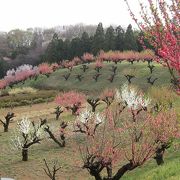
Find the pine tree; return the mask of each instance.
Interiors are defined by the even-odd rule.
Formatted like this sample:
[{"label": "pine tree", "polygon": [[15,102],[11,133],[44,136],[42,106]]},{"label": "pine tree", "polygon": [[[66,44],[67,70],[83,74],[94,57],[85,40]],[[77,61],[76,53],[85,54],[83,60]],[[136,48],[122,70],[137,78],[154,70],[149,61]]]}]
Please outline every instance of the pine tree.
[{"label": "pine tree", "polygon": [[137,48],[137,43],[134,32],[132,28],[132,27],[131,23],[127,28],[125,35],[125,45],[124,49],[127,50],[133,50],[137,51],[138,47]]},{"label": "pine tree", "polygon": [[91,42],[89,36],[87,32],[83,32],[82,36],[81,37],[81,45],[82,51],[83,53],[88,52],[90,53],[91,51]]},{"label": "pine tree", "polygon": [[101,23],[99,23],[97,28],[93,39],[92,50],[93,53],[96,54],[101,50],[104,49],[104,33],[103,24]]},{"label": "pine tree", "polygon": [[123,28],[120,26],[119,25],[116,29],[116,41],[115,39],[116,46],[116,50],[118,50],[123,51],[124,49],[124,45],[125,41],[124,40],[125,36],[125,32]]},{"label": "pine tree", "polygon": [[104,50],[107,51],[111,50],[115,50],[115,35],[114,28],[111,26],[107,28],[105,36]]}]

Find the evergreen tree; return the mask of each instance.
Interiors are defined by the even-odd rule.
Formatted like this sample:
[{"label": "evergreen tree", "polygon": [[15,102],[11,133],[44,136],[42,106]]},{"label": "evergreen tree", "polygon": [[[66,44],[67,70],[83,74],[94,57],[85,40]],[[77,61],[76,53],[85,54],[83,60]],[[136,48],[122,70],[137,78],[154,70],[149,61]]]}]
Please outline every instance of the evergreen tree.
[{"label": "evergreen tree", "polygon": [[124,45],[125,41],[124,40],[125,36],[125,32],[123,28],[120,26],[119,25],[116,29],[116,41],[115,39],[116,46],[116,50],[118,50],[123,51],[124,49]]},{"label": "evergreen tree", "polygon": [[64,49],[64,43],[62,39],[59,39],[57,34],[55,33],[53,36],[52,40],[49,44],[46,50],[45,55],[43,58],[45,61],[52,63],[53,62],[58,62],[63,59],[64,59],[65,54]]},{"label": "evergreen tree", "polygon": [[91,41],[87,32],[83,32],[83,33],[81,37],[81,43],[82,51],[83,53],[88,52],[90,53],[91,51]]},{"label": "evergreen tree", "polygon": [[71,42],[70,47],[71,51],[70,49],[70,55],[71,57],[69,58],[72,58],[76,56],[82,56],[83,52],[82,51],[81,43],[81,39],[77,37],[75,38],[73,38]]},{"label": "evergreen tree", "polygon": [[0,56],[0,79],[4,77],[7,70],[7,65],[6,61],[4,61]]},{"label": "evergreen tree", "polygon": [[131,23],[127,28],[125,35],[125,43],[124,50],[133,50],[137,51],[138,47],[137,46],[137,39],[135,37],[134,31],[133,31]]},{"label": "evergreen tree", "polygon": [[101,50],[105,48],[103,48],[104,46],[104,31],[102,23],[99,23],[94,36],[93,41],[92,47],[92,51],[95,55]]},{"label": "evergreen tree", "polygon": [[105,36],[104,50],[107,51],[111,50],[115,50],[115,35],[114,28],[111,26],[107,28]]}]

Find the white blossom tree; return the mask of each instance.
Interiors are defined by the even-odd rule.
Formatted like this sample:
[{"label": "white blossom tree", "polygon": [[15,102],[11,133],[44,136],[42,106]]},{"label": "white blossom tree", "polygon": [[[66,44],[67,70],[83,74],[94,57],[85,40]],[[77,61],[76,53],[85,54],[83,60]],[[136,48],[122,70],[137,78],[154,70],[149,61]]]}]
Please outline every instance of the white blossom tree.
[{"label": "white blossom tree", "polygon": [[40,143],[41,139],[42,141],[44,137],[44,131],[43,127],[46,122],[41,120],[40,122],[36,124],[28,119],[27,117],[23,117],[21,121],[17,123],[17,131],[12,139],[12,143],[14,148],[22,151],[22,159],[23,161],[27,161],[28,159],[28,150],[31,146],[35,144]]}]

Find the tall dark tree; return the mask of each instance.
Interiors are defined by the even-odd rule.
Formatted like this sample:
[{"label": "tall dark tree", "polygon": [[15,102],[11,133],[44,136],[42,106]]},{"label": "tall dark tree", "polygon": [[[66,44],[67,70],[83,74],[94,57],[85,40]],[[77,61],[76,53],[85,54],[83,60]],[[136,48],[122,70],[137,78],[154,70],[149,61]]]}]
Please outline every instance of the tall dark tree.
[{"label": "tall dark tree", "polygon": [[89,52],[90,54],[91,50],[91,41],[89,36],[87,32],[84,32],[81,37],[81,42],[82,52],[84,53],[85,52]]},{"label": "tall dark tree", "polygon": [[6,60],[5,62],[0,56],[0,78],[3,78],[4,77],[8,67],[7,66]]},{"label": "tall dark tree", "polygon": [[49,44],[47,48],[45,53],[44,60],[52,63],[53,62],[58,62],[63,59],[64,59],[65,54],[64,49],[64,43],[62,39],[59,39],[57,34],[55,33],[53,36],[52,40]]},{"label": "tall dark tree", "polygon": [[111,50],[115,50],[115,35],[114,28],[111,26],[107,28],[105,35],[104,50],[107,51]]},{"label": "tall dark tree", "polygon": [[133,31],[131,23],[127,28],[125,35],[125,44],[124,49],[127,50],[133,50],[137,51],[138,47],[137,46],[137,39],[135,37],[134,31]]},{"label": "tall dark tree", "polygon": [[70,52],[71,58],[78,56],[81,56],[83,53],[81,45],[81,39],[77,37],[75,38],[73,38],[70,45],[70,50],[71,48]]},{"label": "tall dark tree", "polygon": [[97,28],[93,39],[92,50],[93,53],[96,54],[101,50],[104,49],[104,38],[105,40],[104,33],[103,24],[101,23],[99,23]]},{"label": "tall dark tree", "polygon": [[118,50],[123,51],[124,49],[124,45],[125,41],[124,40],[125,36],[125,32],[123,28],[120,26],[119,25],[116,29],[116,41],[115,39],[116,46],[116,50]]}]

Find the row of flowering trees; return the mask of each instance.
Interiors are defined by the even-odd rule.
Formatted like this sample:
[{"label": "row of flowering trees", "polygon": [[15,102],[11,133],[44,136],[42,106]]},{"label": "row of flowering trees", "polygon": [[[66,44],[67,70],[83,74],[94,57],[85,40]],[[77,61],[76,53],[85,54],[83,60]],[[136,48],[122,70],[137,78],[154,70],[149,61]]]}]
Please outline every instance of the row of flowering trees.
[{"label": "row of flowering trees", "polygon": [[129,51],[125,52],[115,51],[111,51],[106,53],[102,51],[100,53],[96,58],[92,54],[86,53],[81,57],[81,59],[78,57],[73,58],[71,61],[67,60],[65,60],[60,64],[55,63],[53,64],[43,63],[38,66],[32,67],[34,66],[26,64],[20,66],[15,69],[8,70],[5,77],[4,78],[0,80],[0,89],[2,89],[10,85],[10,86],[14,84],[25,80],[32,77],[36,77],[37,75],[42,74],[48,75],[55,71],[56,69],[61,68],[68,68],[71,72],[73,68],[73,67],[79,64],[83,64],[83,68],[82,66],[84,73],[88,68],[89,67],[85,64],[87,63],[96,62],[95,64],[95,68],[98,73],[100,69],[101,69],[103,65],[103,61],[111,61],[117,63],[117,62],[121,62],[124,60],[126,60],[132,63],[135,61],[144,60],[152,61],[155,58],[153,52],[148,50],[140,53],[138,52]]},{"label": "row of flowering trees", "polygon": [[47,75],[51,73],[56,70],[59,66],[58,64],[52,64],[50,65],[46,63],[43,63],[38,66],[34,66],[26,64],[20,66],[15,69],[8,70],[5,77],[1,80],[0,81],[0,89],[2,89],[6,87],[6,86],[10,86],[14,84],[19,82],[24,81],[29,78],[35,77],[40,74],[44,74]]},{"label": "row of flowering trees", "polygon": [[[85,97],[82,93],[72,92],[63,93],[56,97],[55,102],[71,111],[75,118],[75,122],[70,122],[74,125],[67,131],[73,131],[73,134],[81,138],[83,142],[77,141],[78,148],[82,158],[84,168],[88,170],[89,174],[97,180],[109,179],[110,180],[119,180],[126,172],[131,171],[147,162],[149,159],[154,158],[158,165],[163,164],[163,157],[165,150],[171,146],[174,139],[179,138],[180,134],[178,120],[175,112],[172,108],[165,110],[155,111],[152,100],[140,91],[126,84],[119,90],[107,90],[103,92],[100,98],[88,98],[91,103],[95,105],[99,105],[100,99],[105,102],[107,106],[103,111],[99,112],[92,108],[84,107],[85,103]],[[26,118],[19,122],[18,121],[17,134],[12,138],[13,146],[22,151],[22,160],[27,161],[28,159],[28,149],[34,144],[38,144],[45,138],[48,136],[61,147],[65,147],[65,141],[66,137],[65,130],[67,123],[63,122],[61,123],[59,132],[58,134],[59,138],[53,133],[53,129],[47,124],[46,120],[42,120],[37,125]]]}]

